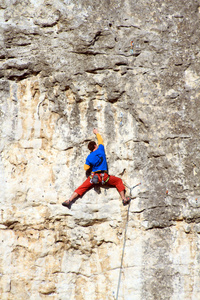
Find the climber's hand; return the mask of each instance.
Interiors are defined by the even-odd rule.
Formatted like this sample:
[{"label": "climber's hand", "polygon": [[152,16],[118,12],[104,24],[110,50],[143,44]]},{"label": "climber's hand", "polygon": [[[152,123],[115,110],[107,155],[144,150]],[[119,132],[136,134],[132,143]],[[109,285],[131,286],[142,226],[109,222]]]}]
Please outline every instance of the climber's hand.
[{"label": "climber's hand", "polygon": [[98,130],[95,128],[94,127],[93,132],[94,134],[98,134]]}]

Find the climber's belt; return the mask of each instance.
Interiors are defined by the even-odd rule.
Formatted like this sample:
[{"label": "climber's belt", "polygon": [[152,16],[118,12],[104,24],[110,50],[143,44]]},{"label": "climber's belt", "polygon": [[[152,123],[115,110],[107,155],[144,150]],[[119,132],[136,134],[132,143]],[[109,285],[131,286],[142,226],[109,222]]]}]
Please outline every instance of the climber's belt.
[{"label": "climber's belt", "polygon": [[98,174],[107,173],[107,171],[94,171],[96,172],[92,172],[92,174]]},{"label": "climber's belt", "polygon": [[[104,182],[104,176],[105,172],[107,175],[107,172],[105,171],[98,171],[93,173],[90,175],[90,182],[94,184],[96,184],[101,183],[102,185],[106,184],[109,180],[110,177],[108,176]],[[100,183],[99,181],[99,175],[101,179]]]},{"label": "climber's belt", "polygon": [[90,182],[94,184],[98,184],[99,182],[99,180],[98,175],[94,174],[95,175],[90,175]]}]

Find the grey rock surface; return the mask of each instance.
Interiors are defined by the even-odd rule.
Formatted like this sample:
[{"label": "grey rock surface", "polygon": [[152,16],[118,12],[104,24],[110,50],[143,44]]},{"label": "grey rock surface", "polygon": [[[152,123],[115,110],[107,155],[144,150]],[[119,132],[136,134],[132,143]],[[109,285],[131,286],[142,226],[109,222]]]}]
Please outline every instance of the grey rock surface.
[{"label": "grey rock surface", "polygon": [[[103,0],[97,1],[55,0],[1,0],[0,5],[0,200],[1,207],[0,228],[1,251],[0,256],[0,299],[43,299],[90,299],[116,299],[124,239],[126,238],[118,300],[155,300],[200,299],[200,256],[200,161],[199,131],[200,127],[200,1],[159,1]],[[98,128],[104,139],[110,174],[121,177],[127,186],[127,194],[136,183],[143,183],[132,191],[133,199],[130,206],[128,227],[126,237],[125,230],[128,207],[124,207],[116,190],[111,188],[94,188],[76,201],[69,210],[60,205],[86,177],[83,168],[88,151],[87,143],[94,138],[92,131],[94,127]],[[131,40],[134,44],[131,50]]]}]

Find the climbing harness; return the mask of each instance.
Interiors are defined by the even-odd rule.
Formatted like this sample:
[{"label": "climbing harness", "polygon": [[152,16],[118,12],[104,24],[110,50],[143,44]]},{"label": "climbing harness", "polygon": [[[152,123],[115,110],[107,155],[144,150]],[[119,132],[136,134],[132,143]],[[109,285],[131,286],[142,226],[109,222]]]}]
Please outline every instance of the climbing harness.
[{"label": "climbing harness", "polygon": [[94,184],[98,184],[99,182],[98,175],[94,175],[96,174],[92,175],[94,176],[90,175],[90,182]]},{"label": "climbing harness", "polygon": [[[118,300],[119,291],[120,287],[121,279],[121,275],[122,271],[123,263],[125,248],[126,240],[126,236],[128,225],[129,217],[129,213],[131,201],[130,201],[128,205],[127,215],[126,220],[125,230],[124,237],[123,247],[121,260],[119,276],[118,282],[117,293],[115,300]],[[132,195],[132,190],[141,184],[142,183],[139,183],[133,186],[132,188],[129,186],[124,182],[125,186],[130,189],[130,198]]]},{"label": "climbing harness", "polygon": [[105,172],[100,172],[102,173],[98,172],[94,172],[91,176],[90,174],[90,182],[94,184],[98,184],[99,182],[99,178],[98,174],[100,173],[101,181],[100,183],[103,185],[107,183],[109,180],[110,179],[109,174],[105,181],[104,180]]},{"label": "climbing harness", "polygon": [[101,183],[102,185],[106,184],[109,180],[110,179],[109,174],[106,180],[104,182],[104,177],[105,173],[101,173],[101,177],[102,179]]}]

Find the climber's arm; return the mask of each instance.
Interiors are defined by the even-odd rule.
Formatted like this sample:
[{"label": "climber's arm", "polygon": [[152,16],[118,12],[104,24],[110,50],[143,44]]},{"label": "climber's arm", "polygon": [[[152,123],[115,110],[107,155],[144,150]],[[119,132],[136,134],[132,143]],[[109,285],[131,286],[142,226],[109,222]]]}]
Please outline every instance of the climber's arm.
[{"label": "climber's arm", "polygon": [[86,164],[84,164],[84,169],[85,171],[89,170],[90,166]]},{"label": "climber's arm", "polygon": [[[95,133],[97,138],[98,144],[99,145],[103,145],[103,139],[100,134],[99,134],[97,129],[94,128],[93,131],[94,135]],[[87,161],[88,163],[89,161],[88,162],[86,158],[86,162],[84,165],[84,169],[85,171],[89,170],[91,166],[88,164],[87,165]]]},{"label": "climber's arm", "polygon": [[102,144],[103,146],[103,139],[99,133],[97,133],[96,136],[98,141],[98,145]]},{"label": "climber's arm", "polygon": [[93,131],[94,135],[95,133],[97,138],[98,144],[99,146],[100,144],[103,145],[103,139],[100,134],[99,134],[97,129],[94,128]]}]

